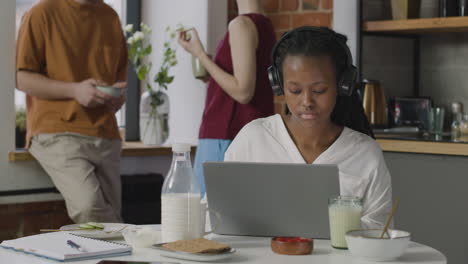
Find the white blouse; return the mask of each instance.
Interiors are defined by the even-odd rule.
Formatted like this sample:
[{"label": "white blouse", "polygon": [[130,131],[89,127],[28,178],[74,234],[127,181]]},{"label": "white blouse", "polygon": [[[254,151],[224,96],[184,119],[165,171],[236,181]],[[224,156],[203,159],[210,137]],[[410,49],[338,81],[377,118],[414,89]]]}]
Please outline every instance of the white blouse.
[{"label": "white blouse", "polygon": [[[338,164],[340,183],[340,193],[344,196],[355,196],[363,198],[363,214],[361,220],[363,228],[382,228],[391,210],[392,204],[392,198],[391,177],[385,163],[381,149],[371,137],[344,126],[342,133],[330,147],[318,156],[312,164]],[[276,114],[272,116],[255,120],[246,125],[238,134],[233,141],[225,154],[225,161],[263,162],[278,163],[306,163],[289,134],[280,115]]]}]

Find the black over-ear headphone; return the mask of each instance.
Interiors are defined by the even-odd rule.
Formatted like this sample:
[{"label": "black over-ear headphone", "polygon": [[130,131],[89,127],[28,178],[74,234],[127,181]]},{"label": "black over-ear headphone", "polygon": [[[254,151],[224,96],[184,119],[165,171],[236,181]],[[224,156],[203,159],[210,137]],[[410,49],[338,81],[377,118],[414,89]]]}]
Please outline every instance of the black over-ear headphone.
[{"label": "black over-ear headphone", "polygon": [[342,36],[327,28],[314,27],[308,26],[303,26],[305,27],[300,27],[286,33],[282,37],[274,46],[272,52],[272,65],[268,69],[268,74],[271,86],[275,95],[284,95],[283,85],[283,81],[278,68],[282,65],[276,65],[277,50],[281,43],[290,37],[293,33],[310,31],[308,32],[316,32],[331,35],[336,41],[342,47],[346,54],[347,58],[346,67],[339,77],[337,76],[338,81],[337,84],[337,91],[338,95],[343,96],[350,96],[352,93],[357,80],[357,69],[352,63],[352,58],[350,50],[346,44],[346,40]]}]

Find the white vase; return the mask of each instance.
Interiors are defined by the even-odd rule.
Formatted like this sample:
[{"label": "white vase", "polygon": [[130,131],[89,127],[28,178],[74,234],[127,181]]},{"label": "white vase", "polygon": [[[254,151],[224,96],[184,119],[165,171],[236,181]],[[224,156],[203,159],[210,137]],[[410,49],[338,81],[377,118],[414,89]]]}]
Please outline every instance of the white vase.
[{"label": "white vase", "polygon": [[152,113],[151,100],[150,96],[148,92],[144,92],[141,97],[140,106],[140,118],[139,122],[140,130],[140,140],[146,145],[153,145],[160,146],[164,144],[168,137],[169,132],[168,125],[169,103],[169,98],[166,93],[162,92],[163,94],[161,98],[164,103],[155,109],[154,113]]}]

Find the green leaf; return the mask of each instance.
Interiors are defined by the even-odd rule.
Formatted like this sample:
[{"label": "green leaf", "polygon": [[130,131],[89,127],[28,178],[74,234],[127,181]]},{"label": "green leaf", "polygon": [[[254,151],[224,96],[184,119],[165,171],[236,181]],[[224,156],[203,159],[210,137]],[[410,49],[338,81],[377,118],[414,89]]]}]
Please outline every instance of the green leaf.
[{"label": "green leaf", "polygon": [[145,48],[143,53],[146,55],[150,55],[152,51],[152,45],[150,44]]},{"label": "green leaf", "polygon": [[140,81],[141,79],[141,81],[145,79],[148,72],[147,66],[143,64],[144,65],[140,65],[137,69],[137,76]]},{"label": "green leaf", "polygon": [[155,82],[159,84],[160,86],[162,83],[162,81],[164,77],[163,78],[163,74],[162,72],[158,72],[155,76],[154,81]]},{"label": "green leaf", "polygon": [[167,77],[167,71],[165,70],[163,70],[159,72],[158,73],[155,77],[155,82],[158,83],[159,86],[163,86]]},{"label": "green leaf", "polygon": [[136,54],[136,47],[133,45],[129,45],[129,51],[128,49],[129,59],[133,61]]},{"label": "green leaf", "polygon": [[167,83],[169,84],[173,82],[174,78],[174,76],[168,76],[166,80]]}]

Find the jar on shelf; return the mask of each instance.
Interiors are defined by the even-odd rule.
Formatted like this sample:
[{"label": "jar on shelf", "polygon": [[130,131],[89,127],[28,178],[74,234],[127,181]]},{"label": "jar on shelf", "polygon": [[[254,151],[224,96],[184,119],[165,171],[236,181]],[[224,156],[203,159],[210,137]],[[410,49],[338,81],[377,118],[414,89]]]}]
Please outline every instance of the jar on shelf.
[{"label": "jar on shelf", "polygon": [[467,6],[468,8],[468,0],[458,0],[458,16],[468,16],[468,11]]},{"label": "jar on shelf", "polygon": [[439,0],[439,16],[442,17],[447,17],[456,16],[459,12],[457,6],[458,6],[456,1],[454,0]]},{"label": "jar on shelf", "polygon": [[468,136],[468,114],[465,114],[462,123],[461,121],[460,130],[460,134],[464,136]]},{"label": "jar on shelf", "polygon": [[461,135],[460,127],[463,121],[462,103],[458,102],[453,102],[451,106],[452,110],[452,117],[451,130],[451,134],[452,140],[458,140]]}]

